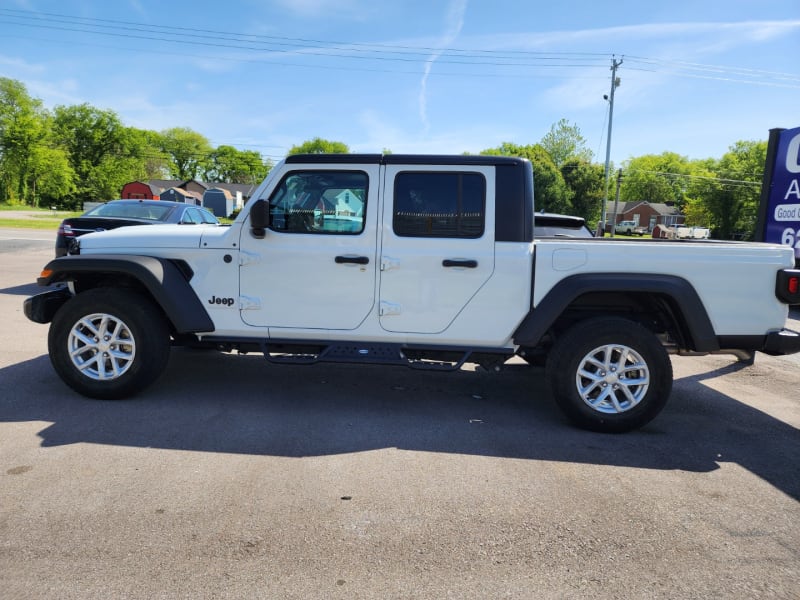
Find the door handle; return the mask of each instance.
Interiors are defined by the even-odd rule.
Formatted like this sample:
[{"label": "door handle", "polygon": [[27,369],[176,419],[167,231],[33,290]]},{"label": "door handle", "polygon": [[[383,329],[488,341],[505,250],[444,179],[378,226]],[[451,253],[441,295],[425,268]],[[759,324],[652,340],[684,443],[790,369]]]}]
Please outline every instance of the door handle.
[{"label": "door handle", "polygon": [[442,266],[448,268],[452,267],[473,268],[477,268],[478,264],[478,260],[467,259],[469,260],[464,260],[444,259],[442,262]]},{"label": "door handle", "polygon": [[369,258],[366,256],[336,256],[334,261],[338,264],[356,264],[365,265],[369,263]]}]

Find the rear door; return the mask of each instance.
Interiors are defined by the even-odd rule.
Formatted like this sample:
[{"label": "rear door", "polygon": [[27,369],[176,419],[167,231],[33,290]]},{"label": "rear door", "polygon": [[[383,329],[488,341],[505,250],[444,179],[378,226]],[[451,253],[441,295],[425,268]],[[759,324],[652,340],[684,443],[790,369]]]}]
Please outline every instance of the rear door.
[{"label": "rear door", "polygon": [[380,261],[380,324],[385,331],[413,333],[436,333],[444,331],[455,319],[492,275],[494,270],[494,168],[490,166],[456,165],[409,165],[391,164],[386,166],[384,189],[383,233]]}]

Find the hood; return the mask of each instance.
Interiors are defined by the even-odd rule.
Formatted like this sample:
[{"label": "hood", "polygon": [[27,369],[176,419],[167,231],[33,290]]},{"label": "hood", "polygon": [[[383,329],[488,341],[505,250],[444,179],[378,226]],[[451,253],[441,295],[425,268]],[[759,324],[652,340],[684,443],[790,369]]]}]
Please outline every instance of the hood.
[{"label": "hood", "polygon": [[198,248],[204,232],[210,229],[216,230],[221,228],[214,226],[192,225],[160,225],[156,227],[147,225],[123,227],[111,230],[86,234],[78,238],[82,254],[112,251],[123,249],[127,252],[135,251],[141,253],[152,249],[163,248]]}]

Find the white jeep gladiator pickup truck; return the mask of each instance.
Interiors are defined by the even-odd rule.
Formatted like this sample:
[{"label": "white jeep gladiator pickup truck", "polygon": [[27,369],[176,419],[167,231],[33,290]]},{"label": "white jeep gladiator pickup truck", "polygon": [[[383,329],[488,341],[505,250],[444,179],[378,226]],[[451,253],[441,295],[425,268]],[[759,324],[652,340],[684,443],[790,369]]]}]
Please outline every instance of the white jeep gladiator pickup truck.
[{"label": "white jeep gladiator pickup truck", "polygon": [[85,396],[109,399],[129,397],[155,381],[165,368],[171,345],[188,345],[224,351],[261,352],[272,363],[311,363],[322,361],[402,365],[419,369],[459,369],[466,361],[496,372],[515,355],[543,365],[556,403],[577,426],[618,433],[645,425],[661,411],[671,393],[672,369],[668,353],[731,353],[746,361],[757,351],[780,355],[800,351],[800,334],[784,329],[789,304],[800,303],[799,278],[791,247],[755,243],[635,241],[571,238],[538,239],[534,225],[533,177],[530,163],[521,158],[479,156],[351,155],[293,155],[275,166],[230,227],[192,228],[183,226],[131,227],[82,236],[75,254],[53,260],[43,270],[38,284],[56,288],[25,300],[25,315],[35,322],[50,323],[48,342],[50,361],[65,383]]}]

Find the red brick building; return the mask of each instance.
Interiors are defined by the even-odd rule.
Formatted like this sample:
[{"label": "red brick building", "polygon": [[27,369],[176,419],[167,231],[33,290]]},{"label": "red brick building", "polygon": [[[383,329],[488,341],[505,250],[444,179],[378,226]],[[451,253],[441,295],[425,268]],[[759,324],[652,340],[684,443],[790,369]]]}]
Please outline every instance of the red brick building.
[{"label": "red brick building", "polygon": [[618,202],[616,216],[614,212],[615,201],[608,201],[606,211],[608,225],[605,231],[610,231],[612,223],[616,224],[623,221],[633,221],[638,225],[646,227],[651,233],[657,225],[669,227],[685,223],[685,218],[674,205],[659,203],[650,203],[646,201]]}]

